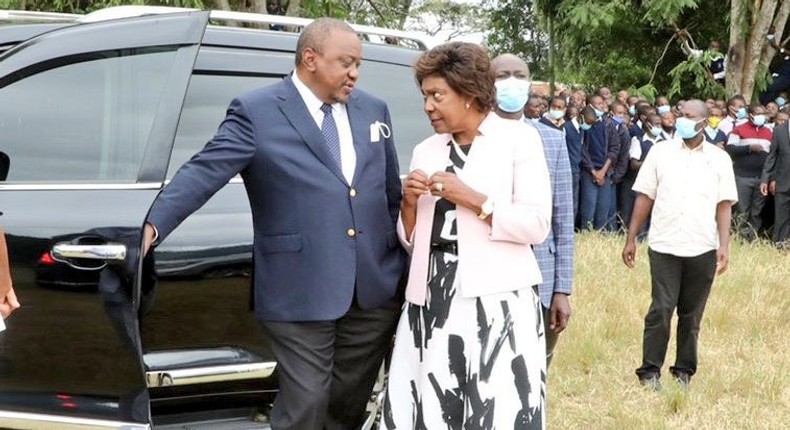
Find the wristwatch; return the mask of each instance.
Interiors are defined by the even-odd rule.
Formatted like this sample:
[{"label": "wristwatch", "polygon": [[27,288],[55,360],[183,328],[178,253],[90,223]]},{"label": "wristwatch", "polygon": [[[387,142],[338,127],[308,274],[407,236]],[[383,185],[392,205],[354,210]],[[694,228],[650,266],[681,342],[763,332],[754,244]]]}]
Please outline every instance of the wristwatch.
[{"label": "wristwatch", "polygon": [[494,210],[494,202],[491,198],[487,198],[481,206],[481,211],[478,215],[478,219],[484,220],[492,214]]}]

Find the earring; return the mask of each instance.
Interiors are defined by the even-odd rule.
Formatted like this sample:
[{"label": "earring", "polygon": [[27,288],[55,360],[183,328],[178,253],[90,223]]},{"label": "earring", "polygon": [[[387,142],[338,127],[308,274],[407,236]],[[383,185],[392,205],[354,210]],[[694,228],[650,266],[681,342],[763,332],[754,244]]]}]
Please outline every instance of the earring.
[{"label": "earring", "polygon": [[467,110],[470,108],[470,103],[467,102],[465,106]]}]

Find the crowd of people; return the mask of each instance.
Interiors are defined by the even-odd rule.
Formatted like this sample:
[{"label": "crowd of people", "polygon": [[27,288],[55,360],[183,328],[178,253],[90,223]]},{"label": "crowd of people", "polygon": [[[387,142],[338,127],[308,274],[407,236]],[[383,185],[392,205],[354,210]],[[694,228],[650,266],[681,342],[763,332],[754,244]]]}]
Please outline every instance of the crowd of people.
[{"label": "crowd of people", "polygon": [[[615,231],[628,229],[636,194],[632,189],[637,173],[653,145],[676,139],[676,123],[685,102],[681,99],[673,105],[665,96],[658,96],[653,104],[622,89],[615,94],[607,87],[602,87],[590,94],[583,90],[564,90],[551,99],[540,95],[531,95],[524,112],[527,117],[564,132],[573,173],[574,211],[577,228]],[[783,90],[767,104],[749,103],[739,94],[726,101],[710,99],[705,101],[708,112],[703,133],[705,141],[726,151],[732,159],[738,190],[738,202],[734,209],[736,228],[741,238],[748,241],[756,239],[760,233],[773,231],[773,241],[779,245],[790,239],[788,196],[784,192],[789,182],[787,167],[777,162],[781,144],[773,144],[775,131],[787,126],[790,113],[787,90]]]}]

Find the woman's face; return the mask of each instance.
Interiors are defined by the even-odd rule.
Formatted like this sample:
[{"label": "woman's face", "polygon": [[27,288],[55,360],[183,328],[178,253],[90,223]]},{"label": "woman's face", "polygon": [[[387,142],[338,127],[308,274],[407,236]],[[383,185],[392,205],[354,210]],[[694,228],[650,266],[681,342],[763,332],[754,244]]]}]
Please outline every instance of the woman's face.
[{"label": "woman's face", "polygon": [[475,109],[471,105],[471,101],[464,98],[459,94],[450,88],[445,79],[439,76],[429,76],[422,80],[421,89],[424,100],[424,110],[430,121],[436,133],[457,133],[465,130],[469,109]]}]

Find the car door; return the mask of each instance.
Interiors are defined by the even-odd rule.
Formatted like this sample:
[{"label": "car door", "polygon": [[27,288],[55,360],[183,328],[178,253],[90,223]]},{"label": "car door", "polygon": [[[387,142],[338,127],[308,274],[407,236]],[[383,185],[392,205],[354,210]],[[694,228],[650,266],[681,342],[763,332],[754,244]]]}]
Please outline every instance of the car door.
[{"label": "car door", "polygon": [[135,18],[76,25],[46,33],[18,45],[0,56],[0,150],[6,157],[0,157],[0,221],[6,233],[14,285],[22,307],[6,321],[8,329],[0,334],[0,428],[31,428],[150,428],[150,407],[140,338],[138,317],[143,295],[141,289],[152,286],[152,276],[141,276],[140,242],[142,225],[149,207],[162,185],[188,81],[208,19],[208,13],[194,12]]}]

